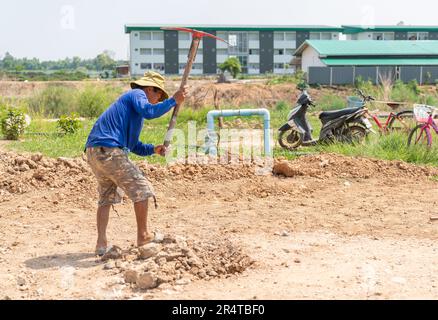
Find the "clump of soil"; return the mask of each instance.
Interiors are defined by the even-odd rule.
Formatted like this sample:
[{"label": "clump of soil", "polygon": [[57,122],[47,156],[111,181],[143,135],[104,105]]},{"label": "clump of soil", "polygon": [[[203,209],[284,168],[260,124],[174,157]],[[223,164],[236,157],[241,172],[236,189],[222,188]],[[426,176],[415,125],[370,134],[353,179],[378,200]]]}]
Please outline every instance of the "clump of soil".
[{"label": "clump of soil", "polygon": [[304,156],[291,161],[283,160],[277,160],[274,166],[273,173],[277,175],[288,177],[303,176],[307,176],[324,179],[333,177],[348,178],[361,178],[368,179],[372,177],[390,178],[419,177],[430,177],[438,175],[438,168],[414,165],[409,164],[401,161],[389,161],[373,159],[353,157],[348,157],[335,154],[322,154],[320,155],[314,155]]},{"label": "clump of soil", "polygon": [[243,250],[226,239],[216,239],[208,241],[204,241],[188,240],[182,237],[175,237],[170,235],[166,235],[159,240],[140,248],[133,248],[123,253],[121,260],[115,263],[115,267],[118,271],[123,274],[125,282],[130,284],[134,287],[142,289],[152,289],[163,284],[176,285],[185,285],[192,281],[201,280],[208,280],[216,278],[224,278],[241,273],[251,266],[254,262]]}]

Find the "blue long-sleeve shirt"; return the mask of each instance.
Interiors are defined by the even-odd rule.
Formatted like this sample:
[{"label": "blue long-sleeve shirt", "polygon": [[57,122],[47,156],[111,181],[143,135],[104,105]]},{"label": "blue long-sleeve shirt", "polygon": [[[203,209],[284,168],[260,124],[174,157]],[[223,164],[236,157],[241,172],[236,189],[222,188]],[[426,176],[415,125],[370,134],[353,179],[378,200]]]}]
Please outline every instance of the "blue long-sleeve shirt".
[{"label": "blue long-sleeve shirt", "polygon": [[154,145],[150,144],[143,144],[139,139],[140,134],[143,127],[144,119],[152,119],[160,117],[172,109],[176,104],[175,98],[171,98],[154,105],[150,104],[144,91],[140,89],[134,89],[124,94],[105,111],[98,119],[94,125],[90,133],[85,147],[118,147],[141,156],[148,156],[154,154]]}]

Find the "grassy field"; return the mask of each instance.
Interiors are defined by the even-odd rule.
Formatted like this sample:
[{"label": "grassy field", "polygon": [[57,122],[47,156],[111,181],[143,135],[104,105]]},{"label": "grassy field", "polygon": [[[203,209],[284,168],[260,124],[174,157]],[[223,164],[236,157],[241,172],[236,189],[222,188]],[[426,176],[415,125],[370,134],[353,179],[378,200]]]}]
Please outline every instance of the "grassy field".
[{"label": "grassy field", "polygon": [[[274,157],[284,157],[288,159],[293,159],[303,154],[331,152],[351,156],[359,156],[390,160],[400,160],[412,163],[437,166],[438,162],[438,141],[436,141],[435,146],[431,151],[423,147],[407,147],[407,133],[400,132],[387,135],[371,134],[364,143],[353,145],[338,143],[327,145],[319,145],[311,147],[301,147],[295,152],[283,150],[276,144],[274,151]],[[51,157],[76,157],[81,156],[86,140],[95,120],[83,120],[81,129],[74,135],[61,136],[57,132],[56,122],[43,119],[34,119],[31,125],[27,130],[24,137],[21,141],[11,142],[7,147],[12,150],[30,152],[39,152]],[[162,144],[170,117],[170,113],[162,118],[146,121],[140,138],[144,143]],[[177,128],[182,130],[187,138],[188,121],[196,121],[197,130],[206,129],[206,115],[211,108],[206,108],[201,110],[183,109],[178,120]],[[271,112],[274,132],[274,139],[277,140],[277,130],[285,121],[289,108],[281,107]],[[318,138],[320,127],[319,119],[315,116],[310,116],[310,121],[314,129],[313,137]],[[246,129],[262,121],[255,118],[239,118]],[[157,156],[147,158],[151,162],[164,163],[164,159]],[[226,122],[229,128],[233,128],[235,124],[235,118],[228,118]],[[142,158],[131,154],[132,158],[137,160]],[[197,145],[202,145],[203,141],[197,141]]]},{"label": "grassy field", "polygon": [[[31,115],[33,120],[22,139],[8,144],[7,148],[18,151],[39,152],[51,157],[76,157],[81,156],[88,135],[98,115],[121,93],[120,88],[110,85],[101,87],[86,86],[80,90],[74,90],[58,85],[50,86],[40,92],[36,92],[30,97],[23,99],[0,98],[0,112],[10,106],[18,108]],[[356,145],[335,144],[301,148],[293,152],[283,150],[276,144],[274,150],[274,157],[285,157],[289,159],[305,154],[311,153],[332,152],[352,156],[360,156],[392,160],[396,159],[419,164],[438,165],[438,157],[437,146],[430,150],[420,147],[407,148],[407,134],[396,133],[388,135],[370,135],[364,143]],[[406,102],[411,109],[413,103],[438,104],[438,92],[437,87],[420,87],[415,83],[404,84],[400,82],[389,85],[374,86],[368,82],[359,82],[358,87],[368,94],[372,95],[381,100],[390,100]],[[346,91],[326,90],[314,91],[317,96],[316,107],[309,110],[313,112],[327,110],[340,109],[346,107]],[[170,118],[170,113],[162,118],[146,121],[140,138],[144,143],[162,144]],[[206,116],[209,110],[215,109],[211,106],[195,110],[189,106],[183,108],[178,119],[177,129],[182,129],[187,141],[188,121],[195,121],[198,131],[206,128]],[[56,122],[53,118],[71,113],[76,112],[87,119],[82,122],[82,126],[76,134],[63,136],[59,135]],[[274,131],[274,139],[277,140],[277,129],[284,123],[291,108],[290,102],[280,100],[271,111],[271,124]],[[261,124],[262,120],[255,117],[239,119],[244,128],[254,128],[256,124]],[[309,115],[309,119],[314,129],[313,137],[317,139],[320,129],[320,123],[318,117]],[[240,125],[232,118],[226,119],[228,128],[236,128]],[[271,79],[272,87],[289,79],[279,77]],[[164,163],[164,159],[154,155],[148,161]],[[369,107],[384,110],[381,105],[370,105]],[[203,138],[199,136],[198,147],[204,143]],[[251,104],[245,108],[257,108]],[[221,108],[238,108],[233,106]],[[132,159],[140,159],[133,155]],[[438,141],[433,144],[438,146]]]}]

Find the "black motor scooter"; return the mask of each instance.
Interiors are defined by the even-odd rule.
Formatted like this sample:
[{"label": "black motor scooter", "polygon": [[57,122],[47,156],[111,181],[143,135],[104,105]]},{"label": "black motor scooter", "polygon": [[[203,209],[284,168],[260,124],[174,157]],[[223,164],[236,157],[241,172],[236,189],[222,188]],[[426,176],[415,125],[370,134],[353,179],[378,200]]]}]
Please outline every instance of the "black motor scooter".
[{"label": "black motor scooter", "polygon": [[315,106],[309,94],[304,90],[298,99],[296,107],[288,114],[288,121],[279,130],[279,136],[278,140],[280,145],[287,150],[293,150],[301,146],[310,146],[319,143],[328,143],[337,141],[341,142],[350,143],[358,142],[362,141],[371,130],[372,126],[366,115],[367,110],[364,105],[360,107],[324,112],[319,115],[322,124],[319,139],[315,141],[312,137],[312,128],[306,116],[309,106]]}]

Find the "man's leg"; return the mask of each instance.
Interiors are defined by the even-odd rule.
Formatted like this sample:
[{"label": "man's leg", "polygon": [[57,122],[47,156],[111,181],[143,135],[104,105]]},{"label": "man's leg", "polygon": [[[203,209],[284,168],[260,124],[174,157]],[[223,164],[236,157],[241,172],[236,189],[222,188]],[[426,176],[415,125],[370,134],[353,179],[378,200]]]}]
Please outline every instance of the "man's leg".
[{"label": "man's leg", "polygon": [[153,240],[153,236],[147,232],[147,226],[148,203],[148,199],[144,201],[138,202],[134,204],[134,208],[136,216],[137,224],[137,244],[139,247],[144,245],[152,241]]},{"label": "man's leg", "polygon": [[109,214],[111,206],[112,205],[105,205],[107,206],[102,206],[98,208],[97,213],[97,225],[98,237],[96,247],[96,249],[99,249],[106,248],[108,243],[107,242],[106,232],[109,220]]}]

